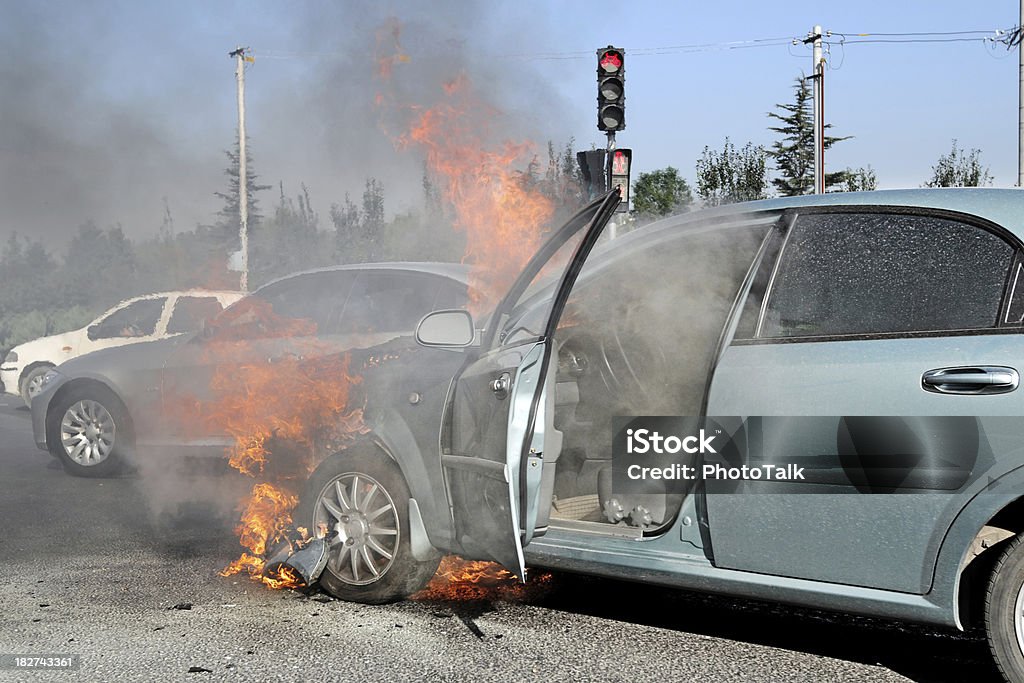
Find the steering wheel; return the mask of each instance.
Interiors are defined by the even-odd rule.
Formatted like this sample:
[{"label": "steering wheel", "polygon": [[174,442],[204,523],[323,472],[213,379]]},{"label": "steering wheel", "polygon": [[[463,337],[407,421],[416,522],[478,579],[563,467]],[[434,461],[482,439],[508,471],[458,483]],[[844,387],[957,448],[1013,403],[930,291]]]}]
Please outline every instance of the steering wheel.
[{"label": "steering wheel", "polygon": [[659,398],[659,383],[664,381],[669,364],[663,348],[640,335],[627,336],[622,325],[613,323],[598,339],[599,362],[598,367],[599,374],[608,392],[629,402],[637,400],[648,402]]}]

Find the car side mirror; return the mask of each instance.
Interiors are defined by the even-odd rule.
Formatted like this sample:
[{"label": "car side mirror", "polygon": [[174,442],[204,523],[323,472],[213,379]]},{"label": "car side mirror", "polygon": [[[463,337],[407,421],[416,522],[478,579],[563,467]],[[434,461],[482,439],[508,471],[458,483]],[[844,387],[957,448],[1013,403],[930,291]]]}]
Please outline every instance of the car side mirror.
[{"label": "car side mirror", "polygon": [[437,311],[427,314],[417,325],[415,336],[417,342],[427,347],[466,347],[472,345],[476,337],[476,333],[472,317],[467,311],[459,309]]}]

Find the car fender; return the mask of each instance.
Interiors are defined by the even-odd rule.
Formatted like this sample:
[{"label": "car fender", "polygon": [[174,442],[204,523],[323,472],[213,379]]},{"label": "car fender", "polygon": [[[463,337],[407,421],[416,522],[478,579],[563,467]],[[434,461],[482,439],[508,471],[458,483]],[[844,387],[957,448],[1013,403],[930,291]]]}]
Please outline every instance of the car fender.
[{"label": "car fender", "polygon": [[451,550],[454,534],[451,516],[446,503],[439,457],[434,459],[437,463],[436,471],[429,473],[427,458],[419,447],[411,430],[399,413],[392,408],[376,409],[365,417],[372,430],[372,437],[398,465],[406,481],[431,545],[440,550]]},{"label": "car fender", "polygon": [[985,525],[999,512],[1024,495],[1024,464],[996,477],[987,477],[984,482],[979,482],[980,488],[956,516],[943,538],[937,557],[932,588],[928,595],[931,601],[950,611],[958,628],[963,628],[959,606],[959,596],[963,564],[975,538]]}]

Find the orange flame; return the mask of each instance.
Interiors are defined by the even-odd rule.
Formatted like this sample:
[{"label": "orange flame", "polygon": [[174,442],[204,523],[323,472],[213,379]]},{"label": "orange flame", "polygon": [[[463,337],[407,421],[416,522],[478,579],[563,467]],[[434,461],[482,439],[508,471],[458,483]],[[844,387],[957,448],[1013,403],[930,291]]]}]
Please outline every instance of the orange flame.
[{"label": "orange flame", "polygon": [[[293,521],[291,514],[299,500],[295,493],[325,454],[336,452],[355,436],[369,430],[362,421],[362,408],[349,408],[350,389],[361,381],[349,372],[350,355],[325,355],[314,362],[304,362],[297,357],[288,357],[276,363],[245,365],[238,372],[225,366],[215,374],[211,386],[218,397],[207,419],[220,423],[235,439],[227,454],[230,465],[246,475],[273,480],[256,484],[244,506],[237,532],[241,545],[257,556],[264,555],[272,545],[291,539]],[[294,576],[268,577],[262,574],[263,564],[243,560],[229,567],[232,573],[243,570],[272,587],[292,587]],[[309,344],[304,344],[306,353],[310,353]]]},{"label": "orange flame", "polygon": [[[264,576],[265,553],[282,543],[300,546],[309,538],[305,530],[294,530],[292,515],[305,481],[324,456],[339,451],[355,437],[368,431],[362,419],[362,407],[353,405],[351,392],[362,380],[350,371],[351,353],[342,353],[315,337],[316,326],[311,320],[298,320],[275,315],[269,302],[249,297],[216,319],[202,347],[203,363],[215,368],[209,387],[210,396],[205,400],[183,396],[176,403],[182,428],[200,426],[203,434],[226,433],[233,439],[225,454],[231,467],[258,480],[245,500],[240,503],[239,542],[247,550],[220,573],[226,576],[243,572],[273,588],[299,586],[302,580],[286,569]],[[276,356],[270,363],[266,358],[268,347]]]},{"label": "orange flame", "polygon": [[505,291],[540,245],[545,227],[554,214],[554,202],[539,190],[531,187],[529,175],[516,170],[517,165],[532,160],[532,145],[528,142],[506,142],[495,147],[485,143],[486,121],[496,113],[476,99],[467,76],[461,75],[443,86],[447,101],[431,108],[419,111],[407,133],[398,139],[402,147],[415,146],[424,151],[429,172],[442,180],[442,196],[452,208],[455,228],[466,234],[465,262],[472,264],[470,279],[477,298],[471,302],[471,308],[478,313],[492,303]]},{"label": "orange flame", "polygon": [[454,556],[448,556],[443,559],[433,579],[424,589],[411,598],[415,600],[432,601],[466,601],[492,599],[523,599],[545,589],[550,585],[552,578],[550,574],[543,572],[532,572],[527,583],[522,582],[510,572],[497,563],[485,561],[470,561]]},{"label": "orange flame", "polygon": [[[533,144],[528,141],[495,143],[489,129],[500,113],[475,93],[468,77],[462,72],[441,86],[442,101],[433,106],[414,104],[400,108],[412,117],[402,134],[393,136],[399,149],[416,148],[424,153],[429,174],[440,182],[441,194],[456,228],[467,236],[463,261],[473,266],[470,276],[473,298],[469,308],[479,313],[489,308],[508,287],[540,244],[545,228],[555,212],[554,202],[532,184],[532,174],[517,169],[534,163]],[[410,61],[400,45],[401,25],[391,18],[378,30],[375,57],[377,79],[385,83],[391,79],[395,64]],[[392,94],[378,93],[374,101],[379,109],[393,102]],[[388,134],[382,111],[381,128]]]}]

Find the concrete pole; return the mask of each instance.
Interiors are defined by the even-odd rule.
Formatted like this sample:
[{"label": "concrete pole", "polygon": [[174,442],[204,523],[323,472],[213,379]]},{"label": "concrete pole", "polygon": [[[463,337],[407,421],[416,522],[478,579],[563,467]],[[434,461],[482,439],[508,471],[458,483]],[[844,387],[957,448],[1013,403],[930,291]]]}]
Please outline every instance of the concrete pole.
[{"label": "concrete pole", "polygon": [[814,139],[814,174],[815,186],[814,193],[819,194],[825,192],[824,175],[824,129],[823,80],[824,72],[822,58],[822,31],[821,26],[814,26],[812,31],[813,49],[812,57],[813,61],[812,73],[813,77]]},{"label": "concrete pole", "polygon": [[244,75],[245,69],[244,48],[237,48],[232,54],[236,57],[237,63],[236,69],[237,91],[238,121],[239,155],[239,203],[241,268],[240,287],[241,291],[248,291],[249,258],[248,239],[248,202],[246,140],[244,98]]}]

